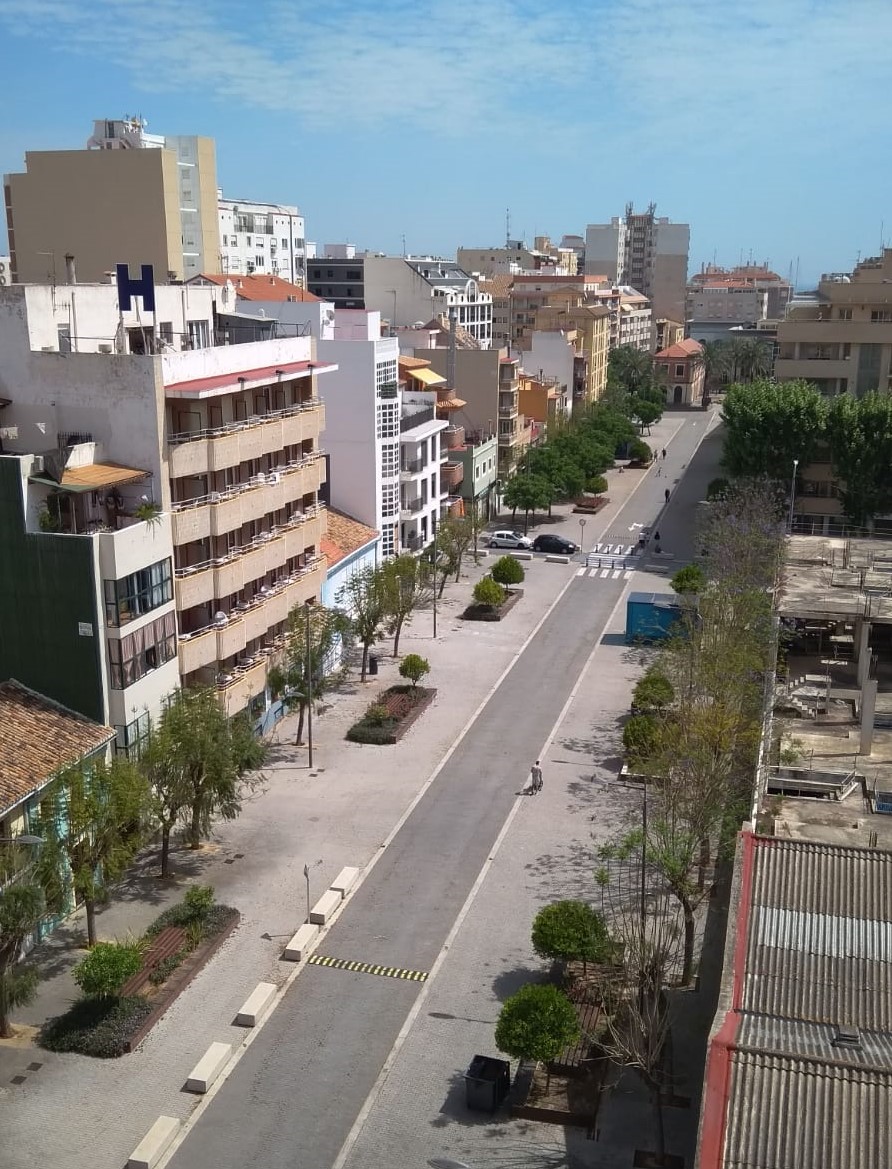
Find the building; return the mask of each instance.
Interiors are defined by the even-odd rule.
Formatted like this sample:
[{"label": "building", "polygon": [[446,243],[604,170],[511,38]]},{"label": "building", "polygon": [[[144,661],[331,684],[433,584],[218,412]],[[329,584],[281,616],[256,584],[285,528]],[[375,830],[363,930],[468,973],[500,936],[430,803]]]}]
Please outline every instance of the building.
[{"label": "building", "polygon": [[220,264],[213,270],[229,274],[268,274],[302,286],[305,278],[306,250],[304,219],[296,206],[227,199],[218,191],[219,242]]},{"label": "building", "polygon": [[780,381],[802,378],[812,382],[827,396],[848,392],[860,396],[873,391],[886,392],[892,384],[892,249],[885,249],[881,256],[864,260],[849,274],[832,273],[823,275],[815,294],[791,299],[786,318],[778,323],[775,377]]},{"label": "building", "polygon": [[310,333],[318,339],[334,336],[334,308],[299,286],[276,276],[255,274],[242,276],[204,273],[190,281],[190,285],[215,288],[214,301],[217,312],[217,327],[224,344]]},{"label": "building", "polygon": [[203,272],[220,271],[215,145],[211,138],[149,135],[141,118],[95,121],[94,132],[84,150],[26,152],[24,172],[4,175],[5,199],[13,281],[25,283],[65,283],[67,257],[74,257],[80,281],[97,282],[122,262],[137,270],[141,264],[152,264],[157,280],[184,280]]},{"label": "building", "polygon": [[404,378],[399,429],[400,445],[399,467],[400,479],[400,548],[413,553],[422,550],[432,541],[436,524],[448,509],[449,488],[444,473],[444,466],[449,460],[449,451],[441,439],[449,424],[437,416],[436,393],[416,388],[418,367],[413,371],[403,370],[400,376]]},{"label": "building", "polygon": [[766,293],[763,316],[754,319],[779,319],[783,317],[792,295],[792,284],[768,268],[767,264],[746,263],[728,269],[712,264],[703,264],[699,273],[692,275],[687,289],[690,295],[702,288],[719,285],[725,282],[736,289],[746,287]]},{"label": "building", "polygon": [[479,288],[492,297],[492,347],[497,349],[514,345],[513,330],[512,291],[515,277],[507,274],[498,274],[480,281]]},{"label": "building", "polygon": [[481,289],[478,281],[451,261],[432,257],[394,257],[366,254],[363,262],[365,307],[378,311],[391,325],[408,326],[455,312],[458,325],[467,331],[484,350],[492,345],[492,297]]},{"label": "building", "polygon": [[458,247],[455,261],[462,270],[489,279],[497,275],[541,272],[556,275],[576,275],[576,252],[571,248],[553,246],[547,236],[538,236],[530,249],[522,240],[508,240],[505,247],[481,248],[470,248]]},{"label": "building", "polygon": [[485,522],[496,515],[496,493],[499,485],[498,470],[498,441],[495,433],[467,430],[462,425],[452,425],[443,432],[442,440],[447,448],[449,461],[458,460],[462,463],[463,473],[461,484],[461,494],[464,501],[464,513],[469,515],[475,512]]},{"label": "building", "polygon": [[686,308],[687,333],[699,341],[729,340],[741,330],[759,329],[785,315],[792,293],[791,285],[765,266],[749,264],[727,269],[708,264],[692,277],[687,289]]},{"label": "building", "polygon": [[525,350],[532,332],[536,325],[536,314],[540,308],[566,300],[567,304],[592,303],[597,292],[611,288],[606,277],[599,275],[577,275],[573,277],[564,277],[550,274],[534,275],[525,274],[513,277],[510,289],[510,302],[509,306],[511,343]]},{"label": "building", "polygon": [[659,351],[654,356],[654,371],[657,384],[663,389],[667,405],[702,406],[705,377],[702,345],[691,339],[686,339]]},{"label": "building", "polygon": [[366,307],[365,299],[364,276],[365,256],[356,256],[356,249],[352,244],[325,245],[323,257],[315,257],[307,264],[307,287],[314,294],[330,303],[336,308],[361,309]]},{"label": "building", "polygon": [[696,1169],[797,1169],[802,1166],[843,1169],[856,1165],[892,1164],[892,1019],[889,978],[890,928],[887,911],[892,897],[892,852],[876,847],[852,847],[756,835],[745,825],[738,844],[720,998],[708,1046]]},{"label": "building", "polygon": [[[529,336],[522,339],[521,347],[526,354],[528,344],[532,349],[534,332],[557,332],[573,343],[574,363],[572,386],[572,409],[580,408],[599,399],[606,388],[609,345],[610,310],[606,307],[590,304],[584,297],[559,290],[548,295],[545,304],[536,310]],[[549,369],[547,373],[560,379],[560,371]],[[536,368],[535,358],[530,364],[532,369]]]},{"label": "building", "polygon": [[4,287],[13,282],[11,260],[8,255],[0,255],[0,287]]},{"label": "building", "polygon": [[655,351],[662,350],[683,340],[685,333],[685,327],[684,323],[661,318],[654,321],[655,345]]},{"label": "building", "polygon": [[[348,581],[355,575],[378,566],[380,539],[378,533],[351,517],[330,507],[327,514],[328,525],[326,534],[322,539],[322,548],[327,564],[326,578],[321,597],[322,603],[330,609],[337,609],[353,617],[348,599],[343,591]],[[325,666],[328,671],[336,670],[342,665],[343,643],[339,635],[331,657]]]},{"label": "building", "polygon": [[671,222],[668,218],[656,216],[656,205],[651,203],[645,213],[634,213],[633,204],[628,203],[624,217],[614,217],[609,224],[591,224],[586,227],[585,248],[585,273],[604,273],[611,283],[630,285],[650,300],[654,318],[663,317],[678,321],[684,320],[690,231],[689,225]]},{"label": "building", "polygon": [[330,369],[318,361],[312,336],[293,336],[242,344],[218,344],[213,288],[158,286],[153,314],[143,299],[119,310],[118,289],[106,285],[14,286],[0,291],[0,399],[5,399],[0,491],[2,514],[0,676],[10,676],[83,714],[114,727],[124,750],[140,739],[145,720],[177,684],[213,684],[230,714],[248,708],[260,716],[270,703],[266,672],[282,646],[291,608],[320,596],[326,569],[320,547],[326,520],[320,497],[326,469],[318,441],[325,421],[317,380]]},{"label": "building", "polygon": [[568,419],[570,413],[571,401],[567,385],[554,377],[540,374],[533,375],[521,370],[519,384],[519,408],[524,417],[536,424],[541,434],[547,427]]}]

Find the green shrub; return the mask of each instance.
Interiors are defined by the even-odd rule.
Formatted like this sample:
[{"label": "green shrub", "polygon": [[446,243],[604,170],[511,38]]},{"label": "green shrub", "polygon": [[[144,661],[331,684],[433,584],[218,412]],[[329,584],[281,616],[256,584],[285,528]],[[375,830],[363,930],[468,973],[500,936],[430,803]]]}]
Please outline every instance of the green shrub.
[{"label": "green shrub", "polygon": [[550,1062],[567,1046],[579,1038],[579,1024],[575,1007],[558,988],[552,985],[529,984],[505,1001],[498,1019],[495,1032],[496,1048],[515,1058]]},{"label": "green shrub", "polygon": [[604,494],[608,489],[608,483],[606,477],[599,475],[591,478],[586,485],[586,489],[589,493],[598,494]]},{"label": "green shrub", "polygon": [[142,948],[136,943],[120,943],[98,942],[74,969],[73,977],[85,996],[102,999],[115,997],[123,984],[142,968]]},{"label": "green shrub", "polygon": [[504,555],[497,560],[492,567],[491,572],[492,580],[503,586],[507,586],[521,583],[525,576],[524,568],[514,556]]},{"label": "green shrub", "polygon": [[170,976],[182,963],[187,954],[188,950],[182,949],[180,951],[161,960],[152,971],[149,976],[149,980],[154,986],[158,986],[165,982]]},{"label": "green shrub", "polygon": [[639,463],[648,464],[652,461],[653,453],[649,445],[641,439],[637,438],[632,440],[629,446],[629,455],[630,461]]},{"label": "green shrub", "polygon": [[385,726],[374,726],[361,721],[354,724],[347,732],[345,737],[349,741],[363,744],[384,745],[390,745],[396,742],[394,725],[389,723]]},{"label": "green shrub", "polygon": [[724,498],[730,485],[729,480],[721,476],[710,481],[707,488],[707,493],[706,497],[708,501],[718,500]]},{"label": "green shrub", "polygon": [[632,708],[637,713],[649,715],[662,712],[666,708],[670,706],[674,700],[674,689],[669,679],[656,667],[651,667],[639,681],[634,688],[632,699]]},{"label": "green shrub", "polygon": [[406,656],[400,665],[399,672],[401,676],[411,681],[413,689],[419,681],[430,672],[430,665],[428,660],[417,654],[412,653]]},{"label": "green shrub", "polygon": [[183,904],[189,919],[193,921],[204,921],[214,904],[214,887],[209,885],[197,885],[188,889],[184,895]]},{"label": "green shrub", "polygon": [[584,901],[564,900],[545,906],[534,919],[532,930],[532,942],[535,952],[541,957],[564,961],[577,960],[597,962],[606,961],[612,952],[607,930],[603,917]]},{"label": "green shrub", "polygon": [[670,581],[670,586],[677,595],[698,595],[703,592],[706,586],[706,577],[702,569],[698,565],[692,564],[679,569],[672,577]]},{"label": "green shrub", "polygon": [[[162,912],[148,928],[145,936],[150,939],[167,927],[176,926],[187,929],[194,919],[184,901],[177,904]],[[227,926],[238,912],[230,907],[215,903],[206,913],[201,923],[202,929],[202,937],[206,939],[214,936]]]},{"label": "green shrub", "polygon": [[373,727],[382,727],[392,722],[388,709],[385,705],[376,703],[369,706],[361,721],[368,726]]},{"label": "green shrub", "polygon": [[659,746],[660,725],[656,718],[648,714],[641,714],[630,717],[623,730],[623,743],[627,761],[630,766],[640,766],[655,754]]},{"label": "green shrub", "polygon": [[473,596],[476,603],[483,606],[498,607],[503,603],[506,595],[504,587],[491,577],[485,576],[474,586]]},{"label": "green shrub", "polygon": [[124,1054],[128,1042],[153,1009],[150,1003],[140,995],[123,998],[89,998],[78,1001],[63,1015],[50,1019],[43,1027],[38,1038],[40,1045],[48,1050],[61,1053],[76,1053],[98,1058],[116,1058]]}]

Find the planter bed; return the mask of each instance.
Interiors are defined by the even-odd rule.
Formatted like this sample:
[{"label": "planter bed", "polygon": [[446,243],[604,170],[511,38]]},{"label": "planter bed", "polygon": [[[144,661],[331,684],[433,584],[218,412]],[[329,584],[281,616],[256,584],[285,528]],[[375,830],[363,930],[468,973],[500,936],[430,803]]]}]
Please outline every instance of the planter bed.
[{"label": "planter bed", "polygon": [[393,745],[401,739],[416,720],[432,702],[436,695],[437,689],[408,685],[394,685],[383,692],[369,707],[364,716],[350,727],[345,737],[350,742],[378,745]]},{"label": "planter bed", "polygon": [[497,607],[473,603],[467,607],[460,616],[463,620],[486,621],[500,621],[522,597],[524,590],[516,588],[506,589],[507,595],[505,601]]},{"label": "planter bed", "polygon": [[608,496],[600,496],[595,499],[579,499],[575,501],[572,509],[573,513],[584,514],[588,515],[595,514],[610,502]]},{"label": "planter bed", "polygon": [[179,941],[173,936],[179,932],[174,924],[179,905],[165,911],[147,931],[146,961],[142,970],[125,984],[120,996],[102,1000],[87,998],[77,1000],[67,1012],[47,1021],[37,1038],[40,1045],[57,1052],[72,1052],[99,1058],[115,1058],[133,1051],[212,957],[239,923],[240,914],[229,906],[214,905],[210,913],[205,936],[194,948],[183,953],[182,947],[162,946],[159,951],[155,941]]}]

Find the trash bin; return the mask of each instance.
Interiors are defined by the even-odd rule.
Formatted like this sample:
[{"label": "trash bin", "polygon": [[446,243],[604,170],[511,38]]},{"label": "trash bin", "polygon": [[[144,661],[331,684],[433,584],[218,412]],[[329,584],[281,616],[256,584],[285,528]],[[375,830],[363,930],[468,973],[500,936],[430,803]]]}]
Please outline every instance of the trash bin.
[{"label": "trash bin", "polygon": [[369,655],[368,669],[369,675],[377,675],[379,662],[377,656],[373,654]]},{"label": "trash bin", "polygon": [[472,1060],[465,1077],[467,1107],[472,1110],[494,1112],[504,1100],[510,1090],[510,1066],[509,1061],[477,1054]]}]

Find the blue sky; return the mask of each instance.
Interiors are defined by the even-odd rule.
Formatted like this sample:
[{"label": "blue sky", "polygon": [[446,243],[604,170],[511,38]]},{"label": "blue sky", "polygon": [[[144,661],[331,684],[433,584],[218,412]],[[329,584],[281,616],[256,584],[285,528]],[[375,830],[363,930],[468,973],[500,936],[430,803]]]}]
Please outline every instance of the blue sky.
[{"label": "blue sky", "polygon": [[347,240],[381,251],[432,251],[453,255],[456,245],[489,246],[505,238],[505,208],[511,209],[512,235],[582,233],[587,222],[605,222],[631,201],[692,225],[691,264],[766,258],[784,274],[798,260],[802,285],[824,270],[849,270],[860,253],[873,255],[891,234],[889,120],[891,0],[659,0],[374,0],[216,0],[0,0],[0,25],[5,93],[21,99],[5,106],[0,133],[0,171],[20,170],[25,150],[83,147],[95,118],[141,112],[153,133],[205,134],[216,138],[218,179],[228,196],[297,203],[307,218],[307,237],[320,243]]}]

